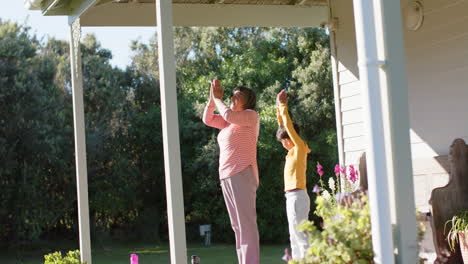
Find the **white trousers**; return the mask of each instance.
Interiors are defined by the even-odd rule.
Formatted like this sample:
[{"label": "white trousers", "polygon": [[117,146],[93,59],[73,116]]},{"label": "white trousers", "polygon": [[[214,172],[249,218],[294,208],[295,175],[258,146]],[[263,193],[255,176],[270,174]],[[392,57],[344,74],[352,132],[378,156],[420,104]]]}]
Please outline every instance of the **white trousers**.
[{"label": "white trousers", "polygon": [[301,259],[305,257],[308,246],[308,237],[305,232],[300,231],[296,230],[297,226],[301,224],[304,220],[308,220],[308,216],[310,209],[310,199],[308,195],[306,190],[299,189],[291,191],[285,193],[286,201],[286,209],[289,226],[290,242],[291,243],[292,257],[294,259]]}]

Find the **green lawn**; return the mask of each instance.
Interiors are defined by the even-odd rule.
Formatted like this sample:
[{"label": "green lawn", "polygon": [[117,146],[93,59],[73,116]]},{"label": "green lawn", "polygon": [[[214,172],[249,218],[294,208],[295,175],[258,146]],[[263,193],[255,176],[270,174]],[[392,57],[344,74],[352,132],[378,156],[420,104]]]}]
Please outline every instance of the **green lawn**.
[{"label": "green lawn", "polygon": [[[129,254],[134,253],[139,254],[139,264],[162,264],[169,263],[169,251],[167,245],[162,246],[140,245],[133,244],[127,246],[122,244],[102,247],[93,249],[93,264],[129,264]],[[206,247],[200,245],[188,245],[188,258],[192,255],[197,255],[201,257],[201,264],[233,264],[237,263],[234,245],[222,244]],[[50,248],[42,248],[44,249],[19,253],[0,251],[0,264],[43,264],[43,255],[49,252],[59,250]],[[261,263],[268,264],[282,263],[281,258],[284,252],[285,245],[263,245],[261,248]],[[66,246],[62,248],[70,248]],[[189,259],[186,263],[190,263]]]}]

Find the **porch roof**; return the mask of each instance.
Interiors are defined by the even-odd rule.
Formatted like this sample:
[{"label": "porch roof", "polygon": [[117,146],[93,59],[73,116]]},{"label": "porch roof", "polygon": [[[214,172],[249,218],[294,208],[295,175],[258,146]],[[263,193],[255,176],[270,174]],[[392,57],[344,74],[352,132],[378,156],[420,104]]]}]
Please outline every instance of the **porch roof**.
[{"label": "porch roof", "polygon": [[[318,27],[328,20],[329,7],[326,0],[173,0],[173,22],[175,26],[230,26],[234,27],[255,26],[288,27]],[[154,0],[25,0],[25,7],[34,10],[41,10],[42,14],[48,16],[69,16],[71,21],[79,17],[81,26],[156,26],[156,9]]]}]

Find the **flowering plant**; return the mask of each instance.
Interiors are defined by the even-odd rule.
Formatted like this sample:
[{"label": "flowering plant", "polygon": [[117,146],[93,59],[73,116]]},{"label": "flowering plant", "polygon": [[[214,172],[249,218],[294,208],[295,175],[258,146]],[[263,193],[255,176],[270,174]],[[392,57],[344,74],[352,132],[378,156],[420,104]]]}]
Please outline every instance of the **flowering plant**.
[{"label": "flowering plant", "polygon": [[[334,177],[330,177],[328,180],[328,185],[329,189],[333,195],[337,194],[339,198],[344,195],[340,190],[344,192],[350,193],[356,189],[356,184],[359,176],[358,172],[352,164],[348,166],[349,173],[347,174],[347,170],[345,166],[340,166],[339,164],[335,164],[334,172],[336,179],[336,181]],[[330,194],[328,190],[325,188],[322,177],[324,176],[323,167],[318,161],[317,163],[317,172],[320,176],[319,181],[320,186],[321,186],[320,190],[324,190],[325,194]],[[316,190],[315,186],[313,192],[319,194]],[[342,182],[342,185],[339,183]]]},{"label": "flowering plant", "polygon": [[[363,192],[357,192],[350,194],[345,194],[341,193],[341,186],[348,186],[345,188],[349,188],[358,180],[358,174],[354,167],[349,166],[349,175],[346,174],[346,168],[342,166],[336,165],[334,170],[336,178],[332,177],[328,178],[328,187],[323,185],[323,181],[320,180],[321,187],[316,186],[313,191],[317,193],[315,214],[323,219],[320,230],[313,222],[307,221],[303,222],[299,229],[307,232],[309,236],[309,247],[305,258],[301,260],[293,260],[288,263],[300,264],[309,263],[313,264],[318,263],[340,264],[349,263],[373,263],[373,256],[370,223],[370,213],[367,195]],[[317,166],[317,172],[322,178],[323,174],[323,168],[319,163]],[[340,179],[345,182],[340,185]]]},{"label": "flowering plant", "polygon": [[316,200],[317,207],[315,213],[323,219],[322,230],[318,229],[312,222],[304,222],[299,228],[309,234],[309,246],[305,259],[297,261],[292,261],[289,263],[309,263],[313,264],[318,263],[340,264],[349,263],[373,263],[373,256],[370,223],[370,211],[367,197],[364,193],[360,193],[354,196],[348,196],[352,199],[347,199],[343,204],[339,202],[332,197],[328,197],[322,195],[318,196]]},{"label": "flowering plant", "polygon": [[[318,162],[317,171],[320,177],[320,182],[321,187],[315,186],[312,192],[317,193],[315,214],[321,218],[322,222],[319,229],[313,222],[305,221],[297,228],[308,233],[309,239],[309,246],[305,258],[300,260],[291,260],[288,264],[374,264],[373,255],[370,216],[370,208],[367,193],[363,190],[356,190],[356,184],[359,178],[359,174],[353,165],[348,166],[348,170],[343,166],[336,165],[334,171],[336,178],[330,177],[328,181],[328,189],[323,183],[322,178],[324,174],[322,166]],[[420,225],[417,227],[422,235],[424,232]],[[342,187],[345,192],[340,191]],[[340,185],[340,178],[343,182]],[[420,218],[417,222],[421,222]],[[418,238],[421,240],[422,236]]]}]

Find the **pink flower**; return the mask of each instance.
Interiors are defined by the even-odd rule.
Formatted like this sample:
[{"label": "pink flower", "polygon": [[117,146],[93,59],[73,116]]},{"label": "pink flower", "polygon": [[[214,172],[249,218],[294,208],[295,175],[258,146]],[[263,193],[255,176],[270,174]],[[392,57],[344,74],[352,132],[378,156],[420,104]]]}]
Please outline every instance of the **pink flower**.
[{"label": "pink flower", "polygon": [[130,256],[130,260],[131,264],[136,264],[140,263],[138,261],[138,255],[136,254],[131,254]]},{"label": "pink flower", "polygon": [[320,176],[321,177],[322,177],[324,173],[322,169],[323,169],[322,165],[321,164],[317,162],[317,172]]},{"label": "pink flower", "polygon": [[349,168],[349,177],[350,181],[354,182],[353,183],[357,181],[358,172],[355,169],[353,165],[350,165]]},{"label": "pink flower", "polygon": [[337,164],[335,166],[334,172],[336,175],[340,174],[341,170],[340,166],[341,165]]},{"label": "pink flower", "polygon": [[346,167],[345,166],[341,166],[340,169],[340,170],[342,174],[346,174]]}]

